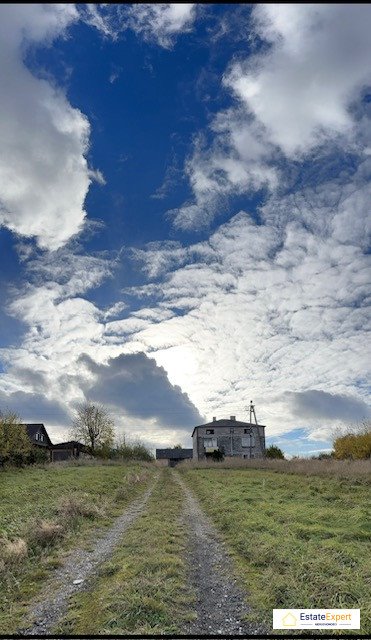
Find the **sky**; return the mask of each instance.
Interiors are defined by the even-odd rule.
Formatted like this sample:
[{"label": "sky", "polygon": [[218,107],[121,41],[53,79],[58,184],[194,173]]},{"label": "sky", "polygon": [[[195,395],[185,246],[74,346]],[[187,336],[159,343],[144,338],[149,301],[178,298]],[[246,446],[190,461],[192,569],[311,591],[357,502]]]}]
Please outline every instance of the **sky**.
[{"label": "sky", "polygon": [[287,455],[311,455],[330,450],[334,432],[371,417],[369,398],[370,201],[371,149],[371,4],[122,4],[9,4],[0,6],[0,297],[0,409],[15,411],[24,422],[43,422],[55,442],[67,439],[77,404],[86,401],[103,403],[114,417],[118,436],[140,439],[151,448],[190,444],[194,425],[233,415],[248,422],[250,399],[254,402],[259,423],[266,425],[267,443],[279,445]]}]

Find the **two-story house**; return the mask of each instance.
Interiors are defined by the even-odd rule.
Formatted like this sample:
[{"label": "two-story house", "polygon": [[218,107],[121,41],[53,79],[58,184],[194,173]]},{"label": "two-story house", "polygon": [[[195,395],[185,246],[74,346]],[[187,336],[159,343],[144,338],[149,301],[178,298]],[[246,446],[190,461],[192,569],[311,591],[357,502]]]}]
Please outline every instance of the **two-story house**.
[{"label": "two-story house", "polygon": [[265,455],[265,426],[248,422],[237,421],[235,416],[230,416],[230,419],[219,419],[213,418],[212,422],[201,425],[195,427],[192,434],[193,442],[193,460],[200,460],[212,457],[215,452],[221,452],[225,457],[254,458],[263,458]]}]

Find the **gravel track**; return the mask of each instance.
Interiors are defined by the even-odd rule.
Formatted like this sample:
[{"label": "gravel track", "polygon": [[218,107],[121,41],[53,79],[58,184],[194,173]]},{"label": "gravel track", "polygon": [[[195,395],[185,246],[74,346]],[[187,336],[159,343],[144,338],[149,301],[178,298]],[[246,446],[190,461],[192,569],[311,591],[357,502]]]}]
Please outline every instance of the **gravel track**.
[{"label": "gravel track", "polygon": [[[34,635],[41,636],[50,632],[66,612],[70,596],[84,588],[88,579],[93,577],[100,564],[108,558],[121,540],[124,533],[142,513],[156,483],[157,478],[149,489],[140,497],[128,506],[124,513],[116,519],[114,525],[108,530],[99,529],[96,533],[98,538],[92,551],[77,549],[67,556],[63,566],[54,572],[52,580],[48,582],[44,591],[38,598],[39,602],[31,609],[28,616],[33,622],[28,628],[19,629],[17,633],[21,635]],[[80,580],[79,584],[74,584],[74,580]]]},{"label": "gravel track", "polygon": [[185,510],[183,518],[183,524],[189,531],[189,538],[186,553],[186,559],[189,569],[189,579],[192,589],[196,594],[197,600],[195,606],[197,619],[189,623],[181,632],[189,636],[202,634],[226,636],[230,635],[255,635],[269,633],[262,625],[254,625],[242,619],[250,610],[245,600],[246,596],[238,586],[235,578],[231,559],[215,527],[205,514],[191,491],[180,477],[179,473],[174,470],[174,480],[179,483],[185,494]]}]

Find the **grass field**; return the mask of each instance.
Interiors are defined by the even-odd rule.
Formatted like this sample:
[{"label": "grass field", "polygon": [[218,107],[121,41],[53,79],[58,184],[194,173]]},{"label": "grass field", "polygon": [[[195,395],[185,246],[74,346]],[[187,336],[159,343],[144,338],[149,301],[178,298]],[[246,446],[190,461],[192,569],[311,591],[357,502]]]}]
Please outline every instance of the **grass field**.
[{"label": "grass field", "polygon": [[186,567],[182,558],[186,534],[180,522],[180,517],[182,513],[183,495],[178,485],[174,481],[168,469],[163,469],[145,512],[126,533],[120,546],[109,561],[102,565],[99,577],[92,589],[75,596],[66,619],[55,631],[66,634],[168,634],[182,632],[183,623],[192,616],[191,606],[192,596],[187,587]]},{"label": "grass field", "polygon": [[273,608],[361,608],[361,634],[371,633],[371,556],[370,483],[366,476],[346,479],[274,472],[269,470],[220,468],[194,469],[183,467],[182,473],[221,532],[228,544],[234,558],[237,571],[248,593],[248,598],[255,611],[251,619],[264,619],[270,627]]},{"label": "grass field", "polygon": [[32,597],[37,594],[50,570],[58,566],[64,553],[76,544],[89,543],[91,533],[96,526],[108,524],[115,514],[121,513],[127,503],[143,490],[154,471],[151,465],[130,463],[125,465],[86,464],[82,466],[59,463],[42,467],[9,470],[0,472],[0,633],[11,633],[16,630],[26,606]]}]

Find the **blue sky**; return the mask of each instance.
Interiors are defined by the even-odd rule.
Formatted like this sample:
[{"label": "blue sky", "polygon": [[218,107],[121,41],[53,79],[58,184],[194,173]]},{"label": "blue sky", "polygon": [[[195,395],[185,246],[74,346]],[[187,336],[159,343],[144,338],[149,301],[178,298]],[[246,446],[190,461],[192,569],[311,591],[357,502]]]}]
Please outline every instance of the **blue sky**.
[{"label": "blue sky", "polygon": [[370,289],[369,213],[371,160],[370,6],[364,5],[145,5],[30,5],[0,6],[0,41],[2,96],[0,107],[0,265],[0,408],[17,411],[24,421],[43,421],[55,440],[66,439],[76,405],[87,399],[107,404],[114,417],[118,434],[142,438],[150,447],[189,444],[194,424],[231,415],[247,420],[249,399],[254,399],[259,421],[267,426],[268,442],[280,445],[290,455],[310,455],[330,448],[333,431],[370,417],[369,393],[368,304]]}]

